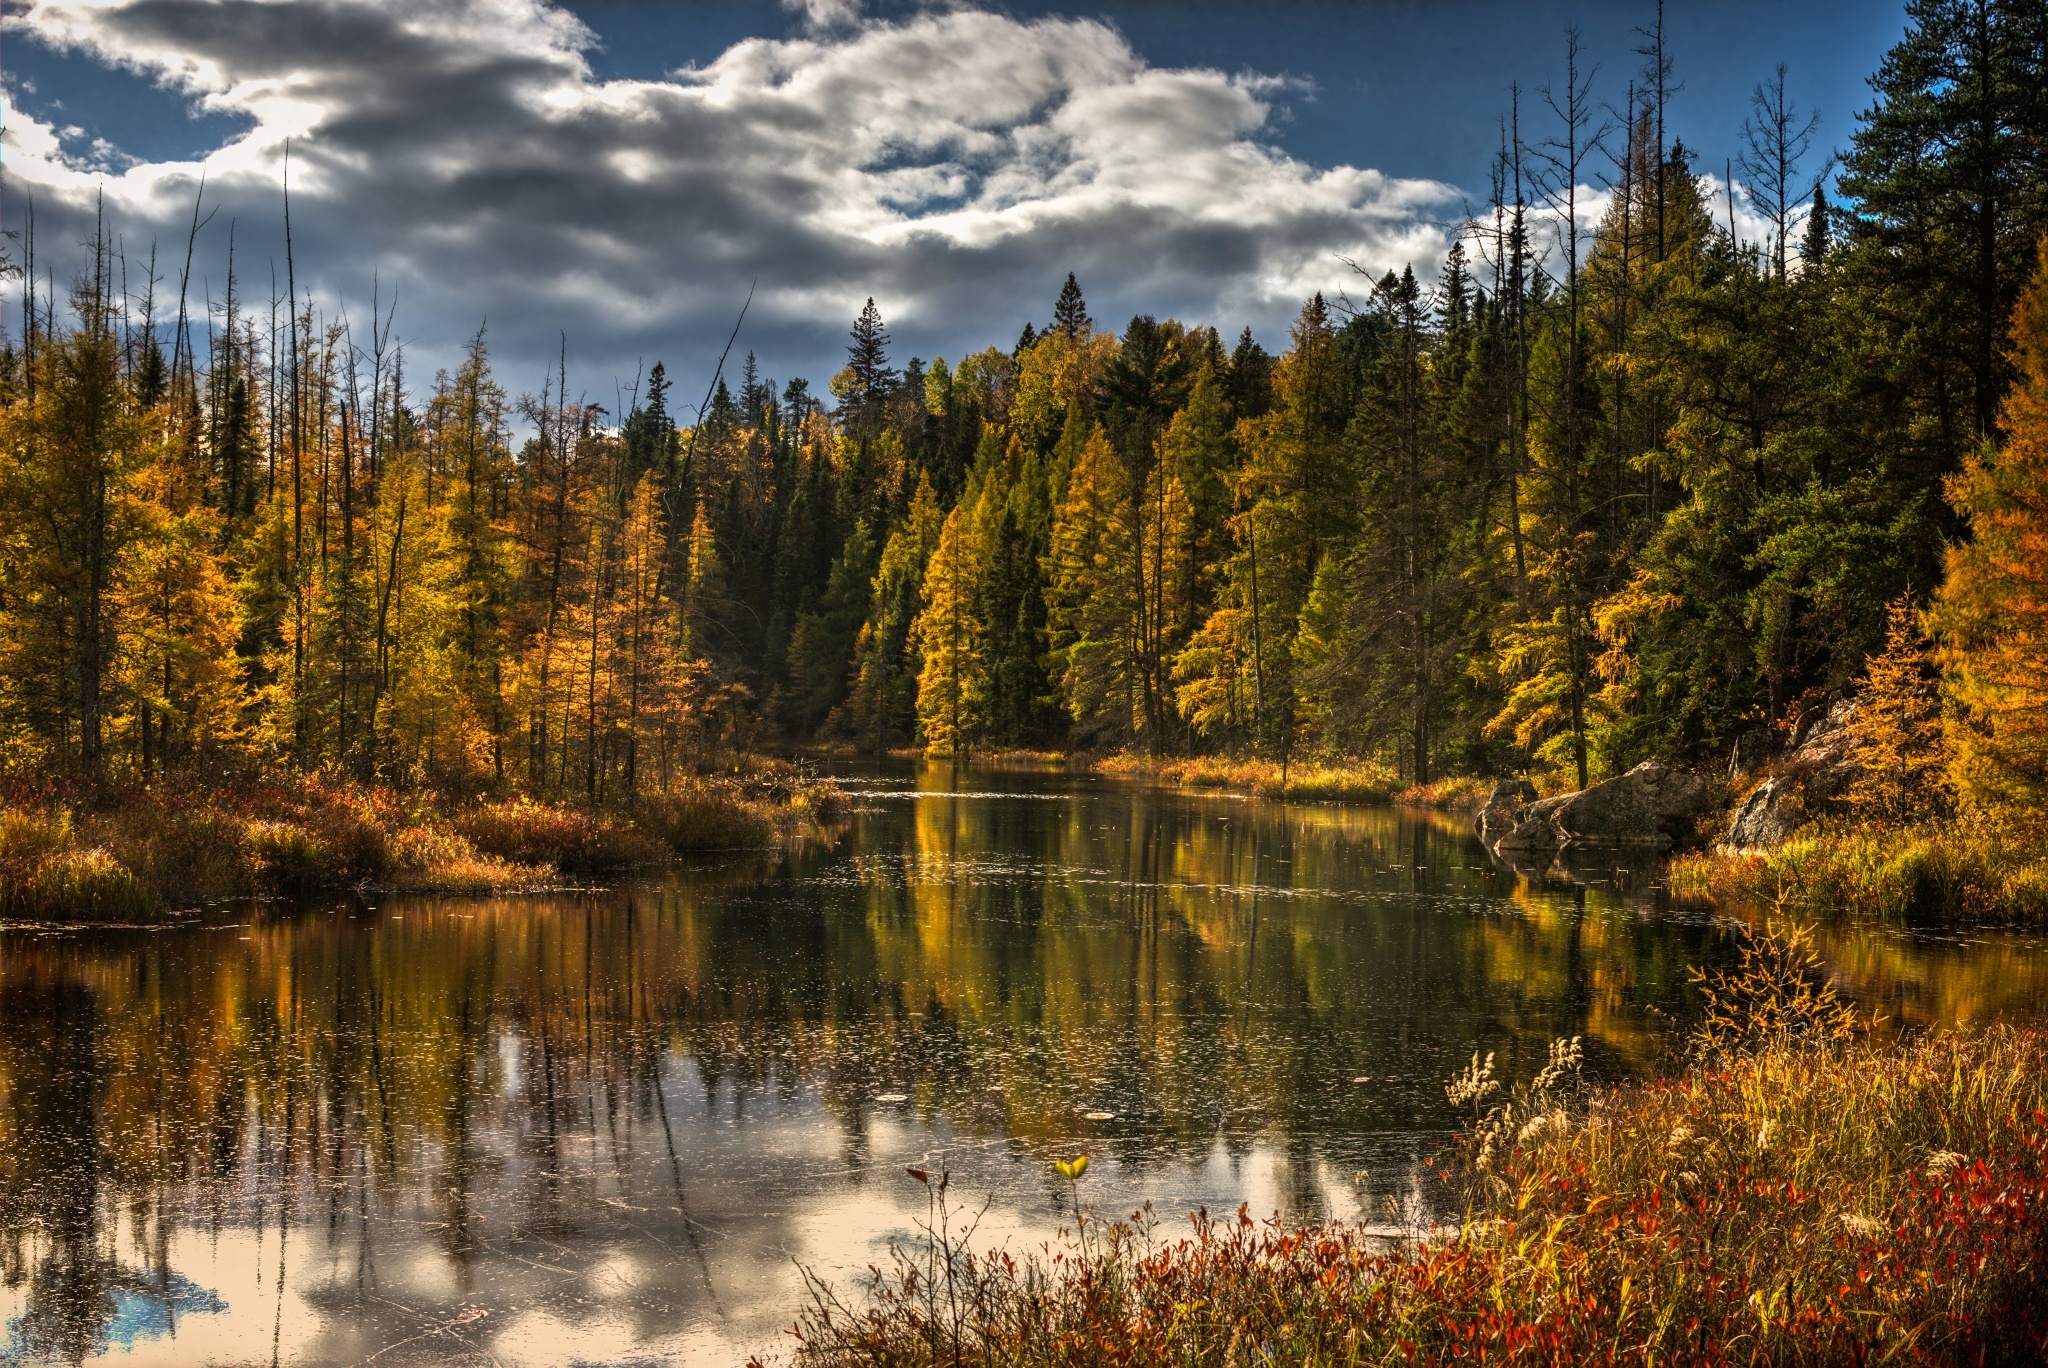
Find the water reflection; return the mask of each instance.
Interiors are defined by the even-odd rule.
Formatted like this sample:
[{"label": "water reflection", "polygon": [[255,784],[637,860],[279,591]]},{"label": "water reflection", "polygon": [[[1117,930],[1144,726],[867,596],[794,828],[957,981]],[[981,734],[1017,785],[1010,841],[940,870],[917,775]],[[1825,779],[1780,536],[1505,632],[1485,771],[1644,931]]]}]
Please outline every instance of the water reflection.
[{"label": "water reflection", "polygon": [[[1594,1069],[1613,1077],[1657,1067],[1670,1024],[1690,1014],[1685,967],[1727,954],[1726,934],[1704,917],[1659,907],[1653,871],[1516,872],[1495,866],[1456,824],[1387,809],[1283,806],[1041,775],[924,769],[857,775],[858,807],[842,840],[778,858],[735,857],[608,892],[485,900],[355,898],[314,909],[240,911],[244,924],[0,939],[0,1357],[10,1361],[513,1363],[728,1361],[776,1344],[801,1294],[797,1261],[850,1276],[923,1210],[903,1164],[944,1162],[964,1192],[993,1199],[983,1232],[1031,1244],[1062,1218],[1066,1193],[1046,1161],[1083,1147],[1095,1158],[1082,1194],[1106,1210],[1237,1205],[1303,1217],[1419,1215],[1434,1197],[1420,1166],[1451,1122],[1439,1083],[1476,1047],[1526,1077],[1556,1034],[1585,1034]],[[1905,1020],[1972,1018],[2037,1008],[2048,963],[2038,943],[1836,935],[1826,950],[1848,978]]]}]

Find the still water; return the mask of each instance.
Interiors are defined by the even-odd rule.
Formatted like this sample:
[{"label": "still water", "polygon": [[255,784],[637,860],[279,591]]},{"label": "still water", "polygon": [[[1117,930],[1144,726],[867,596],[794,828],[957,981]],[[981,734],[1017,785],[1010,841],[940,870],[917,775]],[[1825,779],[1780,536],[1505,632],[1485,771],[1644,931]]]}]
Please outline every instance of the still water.
[{"label": "still water", "polygon": [[[1437,1196],[1425,1165],[1453,1125],[1440,1084],[1476,1050],[1496,1052],[1508,1078],[1533,1074],[1554,1035],[1584,1035],[1590,1072],[1611,1079],[1660,1069],[1694,1009],[1686,968],[1731,956],[1729,926],[1665,903],[1652,869],[1523,874],[1494,864],[1460,824],[1400,809],[1262,803],[1077,777],[906,766],[848,774],[858,802],[842,830],[794,851],[711,860],[605,890],[487,899],[355,897],[303,907],[233,907],[171,929],[0,933],[0,1362],[718,1364],[786,1353],[806,1267],[847,1287],[926,1211],[906,1166],[942,1169],[982,1216],[982,1240],[1031,1249],[1071,1215],[1053,1157],[1089,1153],[1081,1200],[1111,1214],[1149,1203],[1170,1222],[1194,1207],[1391,1222],[1427,1219]],[[1828,938],[1829,963],[1859,999],[1907,1025],[2048,1013],[2048,945],[2021,935],[1934,937],[1868,930]]]}]

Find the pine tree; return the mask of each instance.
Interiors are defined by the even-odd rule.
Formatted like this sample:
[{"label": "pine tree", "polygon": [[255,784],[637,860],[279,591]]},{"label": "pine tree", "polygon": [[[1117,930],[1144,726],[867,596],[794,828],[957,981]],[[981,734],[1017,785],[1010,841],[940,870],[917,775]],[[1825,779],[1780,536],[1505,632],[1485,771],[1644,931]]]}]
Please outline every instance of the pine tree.
[{"label": "pine tree", "polygon": [[493,776],[500,783],[504,776],[504,738],[509,720],[504,700],[505,622],[511,579],[513,545],[508,534],[510,459],[504,432],[504,394],[492,378],[482,329],[471,340],[458,373],[431,401],[428,420],[436,452],[448,475],[449,535],[459,566],[456,581],[460,602],[458,648],[462,661],[463,685],[475,726],[483,728]]},{"label": "pine tree", "polygon": [[0,565],[0,694],[0,708],[16,748],[49,754],[94,781],[104,774],[111,725],[119,709],[120,622],[114,601],[125,553],[134,533],[130,490],[145,449],[147,427],[121,385],[119,343],[110,326],[103,279],[97,272],[73,292],[75,327],[43,330],[29,368],[30,395],[0,412],[0,532],[7,539]]},{"label": "pine tree", "polygon": [[1906,34],[1887,54],[1871,82],[1877,98],[1854,133],[1839,187],[1855,205],[1848,244],[1859,288],[1870,293],[1867,316],[1879,327],[1870,364],[1884,368],[1934,434],[1941,475],[1953,470],[1977,443],[1993,434],[1999,403],[2012,378],[2003,347],[2012,306],[2025,283],[2036,241],[2048,227],[2048,201],[2038,194],[2048,142],[2048,81],[2038,13],[2029,5],[1989,0],[1908,0]]},{"label": "pine tree", "polygon": [[1809,202],[1808,214],[1800,252],[1801,261],[1807,270],[1818,270],[1826,264],[1833,228],[1830,207],[1827,200],[1824,183],[1816,180]]},{"label": "pine tree", "polygon": [[945,518],[929,480],[921,478],[902,522],[887,540],[873,578],[868,615],[855,644],[853,682],[847,708],[853,733],[880,753],[892,736],[906,734],[916,722],[917,686],[921,671],[917,640],[911,629],[921,607],[923,582],[927,565],[937,545]]}]

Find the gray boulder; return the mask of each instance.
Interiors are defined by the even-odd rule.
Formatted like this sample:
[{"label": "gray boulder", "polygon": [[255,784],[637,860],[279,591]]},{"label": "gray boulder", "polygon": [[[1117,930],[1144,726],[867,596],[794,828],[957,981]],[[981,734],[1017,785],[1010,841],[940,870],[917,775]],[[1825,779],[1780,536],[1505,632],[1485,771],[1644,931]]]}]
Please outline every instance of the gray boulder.
[{"label": "gray boulder", "polygon": [[1716,804],[1715,784],[1694,774],[1652,761],[1641,764],[1622,775],[1569,795],[1552,820],[1561,837],[1561,849],[1578,846],[1645,845],[1666,848],[1691,831],[1692,824]]},{"label": "gray boulder", "polygon": [[1492,842],[1496,851],[1527,851],[1544,852],[1556,850],[1562,842],[1554,824],[1554,814],[1572,795],[1559,795],[1528,803],[1514,813],[1511,827]]},{"label": "gray boulder", "polygon": [[1778,766],[1778,777],[1791,780],[1798,786],[1805,806],[1811,813],[1828,809],[1845,794],[1861,766],[1857,752],[1861,744],[1853,726],[1856,710],[1855,702],[1843,699],[1811,719],[1802,719],[1798,741]]},{"label": "gray boulder", "polygon": [[1715,786],[1710,781],[1656,762],[1646,762],[1620,776],[1594,784],[1581,791],[1531,803],[1520,809],[1514,827],[1496,841],[1496,848],[1514,850],[1569,850],[1579,848],[1633,846],[1664,850],[1691,831],[1694,822],[1716,804]]},{"label": "gray boulder", "polygon": [[1803,715],[1794,730],[1795,745],[1780,759],[1775,773],[1751,789],[1739,803],[1722,846],[1737,851],[1774,847],[1816,815],[1838,809],[1861,767],[1860,740],[1853,727],[1856,710],[1854,702],[1844,700]]},{"label": "gray boulder", "polygon": [[1537,791],[1526,778],[1499,781],[1477,816],[1477,831],[1482,840],[1490,844],[1499,840],[1514,829],[1522,811],[1528,804],[1537,800]]},{"label": "gray boulder", "polygon": [[1725,848],[1739,851],[1774,847],[1810,819],[1795,783],[1785,778],[1772,777],[1755,786],[1742,800],[1733,815],[1724,844]]}]

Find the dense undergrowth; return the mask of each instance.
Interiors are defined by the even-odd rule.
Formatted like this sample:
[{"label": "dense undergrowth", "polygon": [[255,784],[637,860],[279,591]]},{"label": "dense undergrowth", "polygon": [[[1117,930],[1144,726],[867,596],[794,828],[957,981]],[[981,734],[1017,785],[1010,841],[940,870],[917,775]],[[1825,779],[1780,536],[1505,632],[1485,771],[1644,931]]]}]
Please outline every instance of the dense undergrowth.
[{"label": "dense undergrowth", "polygon": [[1354,1222],[1304,1226],[1201,1214],[1180,1234],[1144,1214],[1116,1223],[1086,1217],[1034,1256],[975,1249],[937,1175],[911,1175],[936,1189],[925,1240],[902,1247],[857,1306],[814,1279],[814,1303],[798,1325],[798,1362],[818,1368],[870,1365],[1351,1365],[1397,1363],[1958,1364],[2038,1362],[2048,1327],[2048,1032],[2003,1027],[1903,1041],[1869,1035],[1823,979],[1804,934],[1768,928],[1749,943],[1739,973],[1701,979],[1711,1006],[1692,1065],[1674,1078],[1596,1092],[1579,1083],[1577,1041],[1559,1041],[1538,1078],[1506,1093],[1480,1057],[1446,1091],[1472,1120],[1458,1147],[1433,1168],[1461,1221],[1390,1240]]},{"label": "dense undergrowth", "polygon": [[670,859],[683,852],[763,846],[807,820],[831,820],[842,802],[838,791],[785,766],[757,764],[744,772],[699,777],[613,810],[543,803],[528,798],[467,804],[316,777],[213,783],[175,781],[100,790],[88,798],[55,777],[14,777],[0,809],[0,918],[45,921],[143,921],[178,908],[236,897],[296,894],[366,884],[417,891],[474,892],[528,888]]},{"label": "dense undergrowth", "polygon": [[1935,820],[1899,825],[1828,822],[1804,828],[1773,849],[1743,852],[1711,851],[1683,853],[1672,860],[1667,878],[1673,893],[1733,905],[1791,905],[1813,914],[1892,920],[1942,920],[2048,922],[2048,831],[2039,824],[1981,817]]}]

